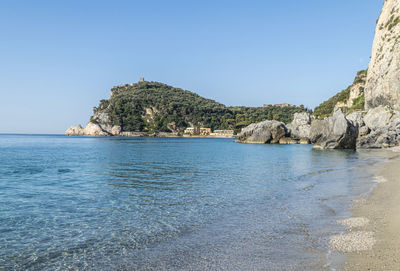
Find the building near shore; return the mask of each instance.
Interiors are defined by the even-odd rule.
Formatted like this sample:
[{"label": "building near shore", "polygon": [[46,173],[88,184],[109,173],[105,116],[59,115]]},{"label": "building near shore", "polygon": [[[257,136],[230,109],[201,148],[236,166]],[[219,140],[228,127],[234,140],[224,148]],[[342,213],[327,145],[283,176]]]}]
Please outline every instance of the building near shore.
[{"label": "building near shore", "polygon": [[269,104],[264,104],[263,107],[267,107],[272,106],[284,108],[285,107],[294,107],[295,105],[287,103],[283,103],[281,104],[273,104],[275,105]]},{"label": "building near shore", "polygon": [[209,135],[218,136],[232,136],[234,135],[234,131],[232,130],[215,130]]},{"label": "building near shore", "polygon": [[193,127],[189,127],[184,130],[184,134],[188,134],[192,135],[199,134],[200,131],[199,128]]},{"label": "building near shore", "polygon": [[200,128],[199,134],[202,135],[210,135],[211,133],[211,128]]},{"label": "building near shore", "polygon": [[184,134],[197,135],[210,135],[211,133],[211,128],[206,128],[200,127],[202,128],[193,127],[189,127],[184,130]]}]

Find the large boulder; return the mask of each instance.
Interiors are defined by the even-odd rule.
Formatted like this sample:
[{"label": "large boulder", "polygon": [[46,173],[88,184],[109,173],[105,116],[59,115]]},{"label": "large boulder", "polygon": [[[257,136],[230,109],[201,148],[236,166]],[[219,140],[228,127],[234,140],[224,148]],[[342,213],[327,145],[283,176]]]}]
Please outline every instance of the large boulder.
[{"label": "large boulder", "polygon": [[363,112],[357,111],[359,112],[354,112],[346,116],[346,119],[350,121],[355,127],[359,127],[360,128],[364,126],[365,126],[364,120],[363,117]]},{"label": "large boulder", "polygon": [[284,123],[273,120],[267,120],[262,122],[258,123],[251,124],[243,129],[239,135],[238,142],[245,143],[265,144],[268,143],[278,143],[280,139],[287,135],[287,129]]},{"label": "large boulder", "polygon": [[358,132],[356,127],[348,120],[346,118],[342,111],[337,107],[332,117],[328,117],[322,120],[314,120],[311,125],[310,136],[310,140],[314,145],[314,147],[324,149],[355,149]]},{"label": "large boulder", "polygon": [[383,106],[379,106],[368,111],[366,115],[365,115],[363,119],[367,127],[372,130],[376,130],[384,128],[388,126],[390,122],[393,115],[393,112],[387,107]]},{"label": "large boulder", "polygon": [[357,147],[362,148],[375,148],[394,147],[399,145],[400,137],[400,112],[392,109],[386,106],[380,106],[369,110],[363,119],[365,126],[361,127],[359,133],[359,137],[357,141]]},{"label": "large boulder", "polygon": [[299,139],[304,138],[308,138],[310,137],[311,123],[311,117],[309,113],[305,112],[303,113],[296,113],[295,112],[293,121],[289,124],[288,125],[287,127],[291,135],[291,137]]}]

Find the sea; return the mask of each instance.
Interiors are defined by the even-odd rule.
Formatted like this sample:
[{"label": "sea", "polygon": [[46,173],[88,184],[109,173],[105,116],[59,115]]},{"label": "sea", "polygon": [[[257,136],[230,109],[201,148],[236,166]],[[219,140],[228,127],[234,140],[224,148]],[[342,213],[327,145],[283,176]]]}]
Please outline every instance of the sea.
[{"label": "sea", "polygon": [[328,248],[330,237],[346,230],[337,221],[351,216],[351,206],[367,196],[373,186],[374,167],[386,159],[368,151],[316,150],[309,145],[256,145],[235,143],[233,139],[178,138],[69,137],[61,135],[18,135],[2,134],[0,138],[0,270],[312,270],[339,270],[345,260],[345,256]]}]

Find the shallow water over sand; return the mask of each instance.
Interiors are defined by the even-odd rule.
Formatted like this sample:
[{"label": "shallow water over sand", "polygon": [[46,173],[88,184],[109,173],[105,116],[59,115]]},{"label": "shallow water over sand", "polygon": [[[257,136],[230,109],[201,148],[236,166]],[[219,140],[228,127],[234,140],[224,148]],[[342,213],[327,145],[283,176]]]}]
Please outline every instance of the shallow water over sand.
[{"label": "shallow water over sand", "polygon": [[336,224],[337,220],[349,217],[349,208],[353,200],[368,192],[372,184],[372,176],[367,169],[382,160],[366,152],[332,151],[318,151],[303,145],[247,145],[234,143],[231,139],[150,138],[89,138],[53,136],[0,135],[0,270],[112,270],[331,270],[337,266],[337,257],[328,250],[329,236],[343,232],[343,226]]}]

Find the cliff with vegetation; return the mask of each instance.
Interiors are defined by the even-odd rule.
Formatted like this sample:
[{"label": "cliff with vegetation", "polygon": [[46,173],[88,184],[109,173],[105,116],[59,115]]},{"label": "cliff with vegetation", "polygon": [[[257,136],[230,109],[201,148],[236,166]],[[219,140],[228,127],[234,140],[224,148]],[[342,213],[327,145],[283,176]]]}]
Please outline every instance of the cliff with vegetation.
[{"label": "cliff with vegetation", "polygon": [[322,119],[329,116],[332,116],[335,108],[342,108],[343,112],[350,113],[356,111],[364,110],[365,98],[364,92],[367,74],[367,70],[363,70],[358,72],[352,84],[348,87],[326,101],[325,101],[315,108],[314,113],[317,119]]},{"label": "cliff with vegetation", "polygon": [[375,32],[375,36],[372,47],[371,60],[369,64],[368,73],[365,89],[366,107],[368,109],[374,108],[380,106],[389,106],[400,111],[400,23],[400,0],[386,0],[376,26]]},{"label": "cliff with vegetation", "polygon": [[306,111],[305,107],[289,106],[283,107],[270,105],[265,107],[226,106],[213,100],[207,99],[187,90],[176,88],[162,83],[154,82],[141,81],[135,83],[118,86],[111,89],[110,98],[106,100],[101,100],[98,106],[94,108],[94,112],[87,127],[74,126],[67,130],[66,135],[94,135],[98,136],[111,135],[129,135],[133,132],[139,132],[145,134],[155,134],[165,132],[180,135],[186,127],[208,127],[214,130],[233,130],[237,132],[247,125],[264,120],[275,120],[289,123],[293,118],[294,113]]}]

